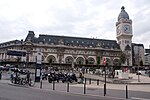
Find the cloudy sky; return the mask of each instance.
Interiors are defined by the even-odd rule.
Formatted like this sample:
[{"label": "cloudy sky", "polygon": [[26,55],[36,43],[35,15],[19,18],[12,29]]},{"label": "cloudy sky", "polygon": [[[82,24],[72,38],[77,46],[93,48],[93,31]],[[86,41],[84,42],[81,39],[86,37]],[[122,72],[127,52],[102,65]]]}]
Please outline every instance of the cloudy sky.
[{"label": "cloudy sky", "polygon": [[130,18],[133,22],[133,43],[139,43],[144,44],[145,48],[149,48],[150,42],[150,0],[95,0],[0,0],[0,43],[13,40],[19,39],[17,40],[25,39],[29,30],[34,31],[37,37],[40,34],[46,34],[66,36],[84,37],[89,38],[96,38],[103,39],[116,40],[116,28],[115,24],[118,16],[121,10],[121,6],[125,6],[125,9],[129,15]]}]

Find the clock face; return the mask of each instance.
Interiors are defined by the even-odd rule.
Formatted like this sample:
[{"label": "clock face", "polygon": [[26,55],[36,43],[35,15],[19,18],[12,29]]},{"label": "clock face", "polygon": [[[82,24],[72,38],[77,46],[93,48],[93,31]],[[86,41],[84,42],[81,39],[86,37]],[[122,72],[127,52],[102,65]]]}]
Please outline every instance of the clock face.
[{"label": "clock face", "polygon": [[129,33],[130,31],[130,26],[129,25],[125,25],[124,24],[123,29],[125,33]]}]

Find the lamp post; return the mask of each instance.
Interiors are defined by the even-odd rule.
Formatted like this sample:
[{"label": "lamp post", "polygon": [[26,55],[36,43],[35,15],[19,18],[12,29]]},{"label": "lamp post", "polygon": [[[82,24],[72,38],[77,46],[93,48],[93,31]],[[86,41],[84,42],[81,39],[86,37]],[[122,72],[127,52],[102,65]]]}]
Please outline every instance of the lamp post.
[{"label": "lamp post", "polygon": [[104,96],[106,96],[106,67],[107,63],[106,62],[106,58],[104,58],[103,61],[105,73],[105,77],[104,90]]},{"label": "lamp post", "polygon": [[[126,50],[127,63],[127,71],[129,67],[129,61],[130,55],[129,50]],[[126,99],[128,99],[128,85],[126,83]]]},{"label": "lamp post", "polygon": [[138,77],[138,82],[140,82],[140,76],[139,73],[140,75],[139,70],[139,64],[140,66],[139,59],[139,46],[138,48],[138,73],[137,71]]}]

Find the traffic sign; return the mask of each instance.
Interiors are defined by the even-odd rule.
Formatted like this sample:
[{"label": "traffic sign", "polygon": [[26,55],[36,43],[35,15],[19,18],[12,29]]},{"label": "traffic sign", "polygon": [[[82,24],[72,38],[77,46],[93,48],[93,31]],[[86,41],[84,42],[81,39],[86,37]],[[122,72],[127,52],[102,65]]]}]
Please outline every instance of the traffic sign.
[{"label": "traffic sign", "polygon": [[7,55],[18,56],[26,56],[26,52],[24,51],[12,50],[8,50],[7,53]]}]

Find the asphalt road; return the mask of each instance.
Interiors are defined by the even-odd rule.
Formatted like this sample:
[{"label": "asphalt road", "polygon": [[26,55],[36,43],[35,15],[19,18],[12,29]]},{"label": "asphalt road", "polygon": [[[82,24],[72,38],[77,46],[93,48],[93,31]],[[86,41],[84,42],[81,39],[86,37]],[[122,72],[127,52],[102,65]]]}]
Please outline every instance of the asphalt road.
[{"label": "asphalt road", "polygon": [[31,88],[20,87],[8,85],[9,84],[0,83],[0,100],[122,100],[124,99],[119,99],[115,98],[99,96],[83,95],[79,94],[67,93],[63,92],[51,91],[44,90]]},{"label": "asphalt road", "polygon": [[[43,82],[43,88],[41,89],[39,89],[39,84],[37,84],[37,87],[31,88],[20,87],[8,85],[7,83],[1,83],[0,81],[0,100],[118,100],[116,99],[120,100],[125,99],[125,90],[109,89],[107,89],[107,93],[105,98],[103,95],[104,93],[103,88],[87,88],[86,92],[86,96],[84,93],[83,95],[83,87],[78,87],[70,85],[70,89],[68,94],[66,91],[66,84],[62,83],[56,83],[55,89],[53,92],[52,88],[52,84],[46,83],[48,82]],[[142,91],[138,91],[129,90],[128,92],[129,98],[129,99],[136,100],[150,100],[150,96],[149,94],[150,92]],[[144,86],[144,84],[143,87],[145,87],[150,86],[150,85]],[[124,88],[124,87],[125,86],[121,87]],[[131,86],[128,87],[131,88]],[[100,86],[101,87],[102,83]],[[142,86],[142,85],[139,85],[140,86]],[[118,99],[121,98],[123,99]],[[138,84],[137,86],[138,87]]]},{"label": "asphalt road", "polygon": [[[150,96],[149,94],[150,92],[146,91],[143,90],[143,91],[136,89],[138,90],[128,90],[128,97],[129,99],[134,98],[139,98],[141,100],[146,99],[150,100]],[[107,88],[107,92],[106,97],[122,98],[125,99],[126,97],[125,85],[121,85],[121,87],[125,90],[113,89]],[[103,98],[104,92],[103,86],[101,83],[100,85],[95,88],[96,87],[86,87],[86,94],[96,96],[102,96]],[[76,84],[70,84],[69,91],[69,93],[78,94],[82,94],[83,96],[84,92],[84,88],[83,86],[85,85],[81,84],[80,86],[76,86]],[[67,92],[67,84],[65,83],[55,83],[55,89],[54,91],[60,92],[58,91]],[[42,89],[44,90],[48,90],[53,91],[53,84],[51,83],[43,82],[43,86]],[[131,85],[127,87],[129,88],[128,89],[132,88],[130,87],[134,88],[138,88],[139,86],[143,87],[149,87],[150,85]],[[40,84],[35,85],[38,86],[35,88],[39,88]],[[120,86],[116,84],[115,87],[118,87],[116,86],[120,87]],[[109,86],[111,84],[107,84],[108,87]],[[112,86],[114,86],[113,84]],[[142,88],[144,89],[146,88]]]}]

